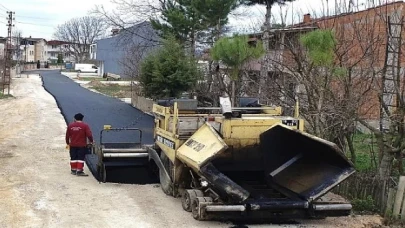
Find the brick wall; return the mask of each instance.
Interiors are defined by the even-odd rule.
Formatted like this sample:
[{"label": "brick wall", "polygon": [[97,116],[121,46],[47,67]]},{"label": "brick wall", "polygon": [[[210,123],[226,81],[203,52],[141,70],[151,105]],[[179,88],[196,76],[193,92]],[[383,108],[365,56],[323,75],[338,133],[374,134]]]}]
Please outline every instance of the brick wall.
[{"label": "brick wall", "polygon": [[[316,19],[310,19],[306,14],[306,21],[295,26],[296,28],[314,26],[323,29],[333,29],[338,43],[336,61],[346,67],[350,67],[356,71],[351,85],[357,86],[354,91],[356,94],[351,97],[358,99],[358,108],[361,116],[370,120],[378,120],[380,111],[379,98],[379,92],[381,89],[381,78],[375,78],[371,81],[373,71],[378,71],[382,69],[384,65],[386,53],[387,31],[387,16],[400,18],[405,15],[405,2],[395,2],[386,5],[354,13]],[[283,63],[287,65],[292,69],[296,68],[298,63],[288,49],[283,53]],[[337,81],[331,84],[338,95],[338,89],[344,89],[344,85]],[[405,68],[405,55],[401,55],[400,66]],[[298,52],[299,48],[303,48],[296,45],[293,51]],[[405,29],[403,28],[401,33],[403,38],[405,38]],[[405,45],[402,45],[401,52],[405,53]],[[298,37],[303,32],[297,33]]]}]

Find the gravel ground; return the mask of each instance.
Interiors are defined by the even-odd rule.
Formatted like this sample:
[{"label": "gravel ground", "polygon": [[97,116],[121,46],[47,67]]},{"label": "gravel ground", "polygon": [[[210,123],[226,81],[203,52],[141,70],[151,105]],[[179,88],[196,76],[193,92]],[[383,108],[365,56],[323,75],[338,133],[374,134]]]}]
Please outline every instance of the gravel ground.
[{"label": "gravel ground", "polygon": [[[100,184],[92,177],[79,177],[70,175],[68,154],[65,149],[64,136],[66,125],[53,97],[43,89],[41,79],[37,77],[32,76],[28,78],[13,79],[13,93],[16,98],[0,100],[0,109],[3,117],[0,126],[0,227],[161,227],[169,228],[190,227],[380,227],[381,222],[379,216],[360,216],[341,218],[329,218],[324,220],[310,221],[303,221],[298,225],[272,225],[268,224],[237,226],[231,224],[215,222],[199,222],[194,220],[189,213],[182,211],[180,200],[165,196],[158,185],[142,185]],[[68,84],[62,77],[56,78],[53,83]],[[75,91],[70,91],[64,95],[74,98]],[[74,104],[69,107],[79,107],[80,99]],[[100,98],[100,103],[111,98]],[[87,96],[95,96],[88,92]]]}]

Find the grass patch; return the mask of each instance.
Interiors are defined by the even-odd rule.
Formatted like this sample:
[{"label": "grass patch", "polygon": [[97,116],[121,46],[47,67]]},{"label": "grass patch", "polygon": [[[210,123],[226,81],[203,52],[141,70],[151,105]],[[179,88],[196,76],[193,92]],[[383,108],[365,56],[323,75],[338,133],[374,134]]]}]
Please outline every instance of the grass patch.
[{"label": "grass patch", "polygon": [[[371,134],[363,134],[359,133],[354,135],[353,142],[356,155],[356,161],[355,166],[358,172],[365,172],[376,171],[378,167],[379,161],[379,149],[377,145],[375,137]],[[394,176],[397,169],[397,165],[394,161],[393,166],[393,171]],[[349,152],[347,155],[350,160],[351,158]],[[405,170],[405,161],[403,164]]]},{"label": "grass patch", "polygon": [[123,86],[115,84],[111,84],[109,85],[97,86],[89,87],[103,94],[108,95],[113,97],[122,98],[127,98],[131,97],[131,86]]},{"label": "grass patch", "polygon": [[370,195],[365,199],[352,199],[351,202],[353,206],[353,210],[362,213],[370,212],[374,213],[379,211],[378,210],[375,204],[375,202]]},{"label": "grass patch", "polygon": [[[107,78],[99,77],[80,77],[80,80],[83,81],[107,81]],[[122,78],[118,81],[131,81],[131,78]]]},{"label": "grass patch", "polygon": [[[372,134],[363,134],[359,133],[354,135],[353,142],[356,155],[356,163],[355,165],[357,170],[361,172],[373,171],[376,170],[376,161],[378,161],[378,149],[376,144],[375,139]],[[351,155],[349,153],[348,155],[349,159],[351,159]]]},{"label": "grass patch", "polygon": [[80,81],[107,81],[106,78],[98,77],[80,77]]},{"label": "grass patch", "polygon": [[4,99],[14,97],[10,94],[3,94],[1,91],[0,94],[0,99]]}]

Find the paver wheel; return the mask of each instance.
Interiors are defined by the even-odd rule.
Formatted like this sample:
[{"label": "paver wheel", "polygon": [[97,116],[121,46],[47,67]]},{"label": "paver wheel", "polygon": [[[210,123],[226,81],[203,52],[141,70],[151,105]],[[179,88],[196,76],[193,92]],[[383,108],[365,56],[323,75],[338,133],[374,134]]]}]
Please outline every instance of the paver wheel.
[{"label": "paver wheel", "polygon": [[208,204],[212,203],[212,198],[210,197],[198,197],[194,199],[191,204],[192,214],[193,218],[197,220],[201,221],[206,219],[206,215],[204,211],[200,211],[200,204]]},{"label": "paver wheel", "polygon": [[185,190],[183,194],[182,195],[182,206],[185,211],[190,212],[192,211],[191,206],[192,202],[198,197],[203,197],[203,192],[199,190]]}]

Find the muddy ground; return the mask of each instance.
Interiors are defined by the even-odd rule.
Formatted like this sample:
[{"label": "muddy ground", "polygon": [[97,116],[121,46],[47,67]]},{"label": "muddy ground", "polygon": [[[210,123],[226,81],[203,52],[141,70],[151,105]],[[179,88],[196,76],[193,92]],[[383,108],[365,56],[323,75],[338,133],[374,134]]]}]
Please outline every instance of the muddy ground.
[{"label": "muddy ground", "polygon": [[[189,213],[183,211],[179,200],[164,195],[158,185],[144,185],[100,184],[92,176],[86,177],[79,177],[70,175],[68,153],[65,148],[64,135],[66,125],[53,97],[44,90],[39,77],[32,76],[28,78],[18,78],[13,81],[12,92],[15,98],[0,99],[0,111],[1,115],[0,130],[0,227],[159,227],[172,228],[187,227],[234,227],[234,224],[215,222],[199,222],[194,220]],[[329,218],[324,220],[308,221],[302,221],[301,224],[287,225],[266,224],[239,226],[240,227],[380,227],[381,221],[378,216],[351,216],[344,218]]]}]

